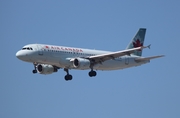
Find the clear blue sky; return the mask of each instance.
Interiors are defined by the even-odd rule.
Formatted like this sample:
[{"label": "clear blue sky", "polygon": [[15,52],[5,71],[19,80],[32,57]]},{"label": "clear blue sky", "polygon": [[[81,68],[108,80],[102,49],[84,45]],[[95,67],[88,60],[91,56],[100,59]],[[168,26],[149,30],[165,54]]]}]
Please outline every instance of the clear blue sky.
[{"label": "clear blue sky", "polygon": [[[180,39],[180,2],[177,0],[165,0],[151,1],[137,0],[139,1],[115,0],[111,1],[105,0],[93,0],[89,1],[81,0],[53,0],[49,1],[45,0],[0,0],[0,28],[1,52],[0,83],[0,118],[133,118],[180,118],[180,62],[179,49]],[[109,71],[98,71],[97,77],[91,79],[88,75],[88,71],[83,71],[71,70],[70,72],[74,77],[72,81],[65,82],[64,77],[65,73],[62,69],[57,73],[49,75],[32,74],[33,64],[22,62],[15,57],[15,53],[27,44],[34,43],[41,43],[88,48],[115,51],[124,49],[140,27],[147,28],[145,45],[152,44],[151,49],[145,49],[142,56],[149,56],[161,54],[167,55],[166,57],[153,60],[148,64],[138,67],[131,68],[123,70]]]}]

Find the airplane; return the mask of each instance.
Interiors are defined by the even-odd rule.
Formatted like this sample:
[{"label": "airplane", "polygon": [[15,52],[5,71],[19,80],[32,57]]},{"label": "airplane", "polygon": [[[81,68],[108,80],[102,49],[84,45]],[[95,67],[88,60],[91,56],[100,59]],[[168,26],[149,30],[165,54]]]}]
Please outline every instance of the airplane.
[{"label": "airplane", "polygon": [[125,50],[112,52],[112,51],[93,50],[89,49],[71,47],[61,46],[42,44],[30,44],[26,45],[20,50],[16,53],[16,57],[21,60],[23,61],[33,63],[34,67],[33,73],[47,74],[51,74],[58,71],[58,69],[63,69],[67,73],[64,78],[66,81],[71,80],[72,80],[73,77],[69,72],[70,69],[85,70],[90,69],[89,76],[92,77],[96,76],[97,74],[95,70],[115,70],[128,68],[142,65],[143,64],[149,63],[151,59],[159,58],[165,56],[163,55],[154,56],[146,57],[142,57],[142,52],[144,48],[150,48],[150,45],[146,46],[143,45],[144,43],[145,36],[146,32],[146,28],[140,28]]}]

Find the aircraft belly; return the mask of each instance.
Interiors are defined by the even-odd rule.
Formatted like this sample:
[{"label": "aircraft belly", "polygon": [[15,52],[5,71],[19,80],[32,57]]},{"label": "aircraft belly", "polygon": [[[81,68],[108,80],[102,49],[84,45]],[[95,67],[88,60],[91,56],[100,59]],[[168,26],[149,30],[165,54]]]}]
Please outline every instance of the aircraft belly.
[{"label": "aircraft belly", "polygon": [[101,64],[97,64],[100,66],[98,66],[94,69],[99,70],[115,70],[127,68],[131,67],[136,66],[142,65],[144,63],[139,63],[135,62],[133,58],[130,58],[128,61],[128,63],[125,59],[119,60],[114,59],[116,60],[110,60],[106,61]]},{"label": "aircraft belly", "polygon": [[[138,63],[134,61],[134,58],[126,56],[124,57],[112,60],[108,60],[99,64],[94,65],[94,69],[97,70],[115,70],[128,68],[130,67],[142,65],[144,63]],[[40,63],[48,64],[58,66],[56,67],[65,68],[77,69],[79,68],[74,68],[73,65],[67,57],[67,55],[55,55],[51,54],[53,55],[49,55],[45,58],[47,59],[42,59],[43,55],[40,60],[41,60]],[[88,68],[84,68],[82,69],[84,70],[89,69],[90,69],[89,66]],[[78,70],[83,70],[81,69]]]},{"label": "aircraft belly", "polygon": [[114,70],[119,69],[125,66],[124,65],[122,62],[113,60],[109,60],[104,62],[101,64],[97,64],[100,66],[97,66],[97,68],[94,69],[101,70]]},{"label": "aircraft belly", "polygon": [[59,60],[60,62],[60,56],[58,55],[56,55],[48,53],[47,54],[45,53],[44,55],[40,56],[38,56],[38,63],[47,64],[52,65],[56,65],[54,66],[60,67]]}]

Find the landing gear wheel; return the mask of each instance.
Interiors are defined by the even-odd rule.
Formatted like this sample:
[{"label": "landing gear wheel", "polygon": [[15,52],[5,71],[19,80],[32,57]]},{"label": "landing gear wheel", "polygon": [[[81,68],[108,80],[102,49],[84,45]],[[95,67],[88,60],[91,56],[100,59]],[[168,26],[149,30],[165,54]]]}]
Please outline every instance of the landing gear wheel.
[{"label": "landing gear wheel", "polygon": [[37,73],[37,70],[33,70],[32,72],[33,74]]},{"label": "landing gear wheel", "polygon": [[96,71],[93,71],[93,70],[89,72],[89,76],[92,77],[96,76],[97,75]]},{"label": "landing gear wheel", "polygon": [[33,69],[32,73],[35,74],[37,73],[37,68],[36,70],[37,63],[33,63],[34,67],[34,71]]},{"label": "landing gear wheel", "polygon": [[90,71],[89,74],[90,77],[93,77],[92,71]]},{"label": "landing gear wheel", "polygon": [[93,76],[96,76],[97,75],[96,71],[93,71]]},{"label": "landing gear wheel", "polygon": [[64,71],[68,74],[67,75],[66,74],[64,78],[66,81],[71,80],[72,80],[73,76],[72,78],[72,75],[69,74],[69,70],[65,68],[64,67]]},{"label": "landing gear wheel", "polygon": [[63,78],[67,81],[70,80],[72,80],[72,75],[68,74]]}]

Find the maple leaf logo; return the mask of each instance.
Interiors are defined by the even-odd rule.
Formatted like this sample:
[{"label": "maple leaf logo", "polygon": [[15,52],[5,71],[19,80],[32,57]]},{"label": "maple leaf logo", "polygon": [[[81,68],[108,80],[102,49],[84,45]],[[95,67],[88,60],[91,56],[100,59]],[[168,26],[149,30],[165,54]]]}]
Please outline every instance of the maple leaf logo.
[{"label": "maple leaf logo", "polygon": [[[143,42],[142,44],[138,38],[134,43],[133,41],[133,44],[134,48],[143,46]],[[142,51],[140,50],[142,49],[138,50],[138,51]]]},{"label": "maple leaf logo", "polygon": [[45,48],[50,48],[47,46],[45,46]]}]

